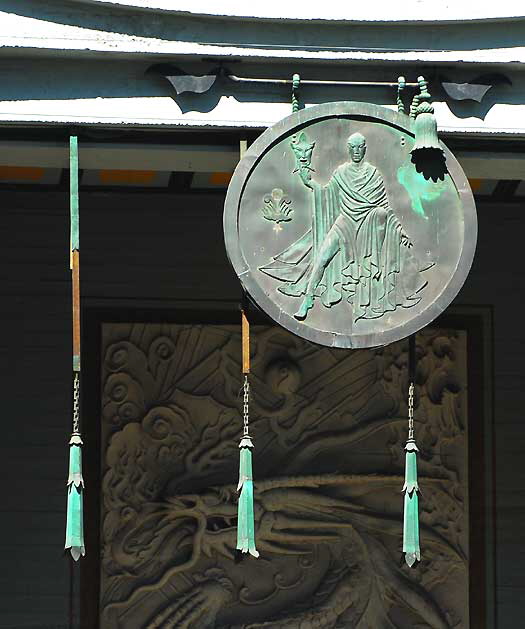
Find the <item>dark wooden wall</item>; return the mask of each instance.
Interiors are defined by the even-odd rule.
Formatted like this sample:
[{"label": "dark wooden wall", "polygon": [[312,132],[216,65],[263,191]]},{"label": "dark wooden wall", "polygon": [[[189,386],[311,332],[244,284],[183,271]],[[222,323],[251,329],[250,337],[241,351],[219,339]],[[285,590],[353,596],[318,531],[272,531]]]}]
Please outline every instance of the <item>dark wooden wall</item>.
[{"label": "dark wooden wall", "polygon": [[[67,627],[69,571],[63,552],[68,435],[70,428],[70,290],[67,191],[57,192],[0,191],[0,220],[2,240],[1,288],[2,416],[3,429],[0,444],[2,491],[0,503],[1,558],[0,627]],[[226,259],[222,234],[222,196],[214,195],[177,196],[172,194],[81,192],[81,285],[85,306],[173,305],[178,299],[238,300],[239,287]],[[497,517],[496,586],[497,615],[500,628],[520,626],[525,612],[525,491],[525,467],[522,462],[525,445],[525,424],[522,419],[525,398],[521,354],[525,349],[522,289],[525,273],[519,262],[524,222],[522,205],[479,205],[480,235],[474,269],[455,303],[469,305],[489,305],[494,307],[495,472]]]}]

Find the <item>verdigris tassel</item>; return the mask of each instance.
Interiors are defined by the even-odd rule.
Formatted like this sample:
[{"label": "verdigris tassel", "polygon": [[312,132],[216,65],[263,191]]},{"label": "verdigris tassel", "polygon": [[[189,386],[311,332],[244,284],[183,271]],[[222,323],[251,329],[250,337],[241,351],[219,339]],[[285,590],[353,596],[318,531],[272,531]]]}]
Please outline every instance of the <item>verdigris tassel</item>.
[{"label": "verdigris tassel", "polygon": [[405,560],[408,566],[412,567],[416,560],[420,562],[419,525],[418,500],[417,462],[416,453],[418,449],[414,439],[409,439],[406,444],[405,481],[403,488],[404,495],[404,522],[403,551],[405,554]]},{"label": "verdigris tassel", "polygon": [[255,543],[254,498],[252,467],[252,452],[253,444],[249,434],[249,397],[250,387],[248,378],[250,371],[250,329],[248,320],[245,313],[246,301],[244,297],[245,304],[241,311],[242,333],[242,372],[244,377],[243,388],[243,435],[239,444],[240,453],[239,480],[237,488],[240,492],[238,504],[237,549],[243,553],[249,553],[255,557],[259,556]]},{"label": "verdigris tassel", "polygon": [[69,549],[74,560],[77,561],[81,555],[85,555],[84,533],[83,522],[83,495],[84,483],[82,475],[82,452],[81,447],[83,443],[79,432],[74,432],[71,437],[70,442],[69,475],[67,483],[68,490],[66,531],[65,550]]},{"label": "verdigris tassel", "polygon": [[254,557],[260,556],[255,545],[254,504],[251,448],[253,448],[253,444],[249,435],[244,435],[239,445],[240,451],[239,481],[237,490],[241,492],[239,497],[238,506],[237,549],[245,553],[249,552]]},{"label": "verdigris tassel", "polygon": [[420,151],[427,153],[437,151],[443,156],[443,150],[440,145],[437,130],[437,123],[434,114],[434,109],[431,100],[431,96],[428,90],[428,83],[421,75],[418,79],[420,90],[420,94],[415,96],[411,108],[411,115],[415,120],[415,143],[411,153],[415,154]]},{"label": "verdigris tassel", "polygon": [[70,448],[69,457],[69,474],[67,484],[67,512],[65,549],[70,550],[72,557],[76,561],[85,554],[83,519],[83,499],[84,483],[82,475],[82,441],[79,428],[80,420],[80,410],[79,406],[81,361],[80,350],[80,292],[79,269],[79,214],[78,191],[78,139],[73,135],[70,139],[70,249],[70,265],[72,273],[72,320],[73,342],[73,426],[72,433],[69,443]]}]

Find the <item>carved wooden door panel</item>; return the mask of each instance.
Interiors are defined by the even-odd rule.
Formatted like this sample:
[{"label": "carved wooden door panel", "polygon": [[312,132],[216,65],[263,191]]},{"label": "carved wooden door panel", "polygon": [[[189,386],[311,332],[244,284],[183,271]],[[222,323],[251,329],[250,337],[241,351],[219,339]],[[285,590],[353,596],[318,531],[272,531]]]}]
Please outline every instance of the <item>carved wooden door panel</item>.
[{"label": "carved wooden door panel", "polygon": [[404,448],[406,436],[407,345],[405,341],[377,350],[344,351],[316,346],[275,327],[253,327],[251,426],[255,444],[254,459],[256,535],[261,558],[236,560],[236,484],[238,472],[238,439],[241,429],[240,330],[238,326],[136,324],[103,325],[101,437],[102,490],[100,626],[105,629],[166,628],[274,629],[418,627],[468,627],[468,489],[466,391],[466,334],[455,331],[428,329],[419,334],[416,398],[416,433],[420,449],[422,564],[410,571],[401,560]]}]

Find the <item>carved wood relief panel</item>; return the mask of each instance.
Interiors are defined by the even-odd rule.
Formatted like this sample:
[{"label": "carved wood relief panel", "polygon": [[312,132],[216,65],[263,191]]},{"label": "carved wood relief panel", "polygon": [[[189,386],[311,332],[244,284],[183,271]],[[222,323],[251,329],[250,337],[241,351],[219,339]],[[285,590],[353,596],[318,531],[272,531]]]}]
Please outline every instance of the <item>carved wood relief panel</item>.
[{"label": "carved wood relief panel", "polygon": [[376,350],[345,351],[316,346],[275,327],[253,327],[251,426],[255,445],[254,458],[256,533],[260,559],[238,559],[234,552],[236,537],[236,483],[238,471],[238,439],[241,429],[240,326],[135,324],[107,324],[103,325],[101,437],[102,490],[101,511],[101,628],[162,629],[172,628],[275,629],[426,627],[438,629],[468,626],[468,477],[465,333],[430,328],[417,335],[418,364],[416,394],[416,433],[420,450],[422,564],[412,571],[401,562],[404,444],[406,438],[407,342],[401,342]]}]

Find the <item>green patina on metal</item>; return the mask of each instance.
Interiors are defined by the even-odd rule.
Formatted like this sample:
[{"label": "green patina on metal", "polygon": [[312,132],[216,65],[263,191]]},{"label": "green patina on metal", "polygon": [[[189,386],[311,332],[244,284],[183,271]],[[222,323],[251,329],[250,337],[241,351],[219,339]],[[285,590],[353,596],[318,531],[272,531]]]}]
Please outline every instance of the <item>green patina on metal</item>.
[{"label": "green patina on metal", "polygon": [[[404,490],[406,490],[411,495],[415,488],[418,491],[417,470],[416,454],[414,450],[407,450],[406,455],[406,465]],[[413,446],[415,449],[415,444]]]},{"label": "green patina on metal", "polygon": [[281,229],[277,224],[281,222],[288,222],[292,220],[293,209],[291,206],[291,201],[284,193],[282,189],[274,188],[263,200],[264,204],[261,208],[261,213],[264,219],[275,222],[277,225],[273,229]]},{"label": "green patina on metal", "polygon": [[299,111],[299,105],[298,94],[300,83],[300,74],[294,74],[292,78],[292,98],[291,96],[292,104],[292,113],[295,113]]},{"label": "green patina on metal", "polygon": [[449,182],[444,177],[442,181],[432,181],[416,170],[412,164],[405,164],[398,169],[397,174],[397,180],[405,189],[408,193],[413,211],[424,218],[429,219],[425,211],[424,202],[432,202],[438,200],[442,194],[450,186]]},{"label": "green patina on metal", "polygon": [[418,492],[419,490],[417,474],[417,455],[418,449],[413,439],[409,438],[405,448],[406,452],[405,469],[405,482],[403,487],[404,497],[404,517],[403,540],[403,550],[406,562],[411,568],[416,561],[420,561],[419,524]]},{"label": "green patina on metal", "polygon": [[408,392],[408,437],[405,447],[405,481],[403,486],[404,498],[403,552],[408,566],[412,567],[416,561],[420,561],[419,524],[418,494],[419,490],[417,471],[417,454],[418,450],[414,435],[414,405],[417,349],[416,348],[416,338],[413,334],[409,339],[408,364],[409,385]]},{"label": "green patina on metal", "polygon": [[79,557],[85,555],[85,550],[83,520],[83,495],[84,483],[82,475],[82,453],[81,448],[83,443],[79,433],[73,433],[70,442],[69,477],[67,482],[68,490],[65,549],[70,551],[74,560],[77,561]]},{"label": "green patina on metal", "polygon": [[418,502],[418,495],[416,490],[411,494],[405,492],[404,509],[404,523],[403,546],[403,551],[405,554],[405,561],[411,568],[415,562],[420,560],[419,527]]},{"label": "green patina on metal", "polygon": [[398,79],[397,102],[397,106],[399,114],[406,114],[405,107],[403,100],[403,92],[406,87],[406,80],[404,76],[400,76]]},{"label": "green patina on metal", "polygon": [[237,549],[244,553],[249,553],[255,557],[260,556],[255,545],[254,503],[252,468],[252,456],[251,449],[253,445],[249,436],[244,436],[239,444],[240,452],[239,483],[237,489],[241,492],[239,497],[238,508]]},{"label": "green patina on metal", "polygon": [[477,232],[474,202],[464,173],[444,145],[433,146],[435,122],[424,78],[414,101],[411,116],[406,115],[402,97],[405,81],[399,78],[398,113],[369,103],[329,103],[296,111],[259,137],[239,164],[230,183],[225,205],[224,226],[228,255],[244,287],[257,304],[279,324],[301,337],[332,347],[358,348],[385,345],[425,326],[450,303],[464,281],[474,253]]},{"label": "green patina on metal", "polygon": [[[392,208],[387,194],[386,183],[379,170],[365,159],[367,140],[362,133],[353,133],[347,140],[348,161],[337,168],[326,185],[322,185],[313,179],[311,163],[315,142],[309,142],[304,131],[290,141],[296,160],[295,170],[306,188],[312,191],[312,229],[258,270],[284,283],[277,289],[283,294],[295,297],[305,295],[294,317],[299,321],[306,319],[317,297],[327,309],[343,301],[353,304],[353,323],[363,319],[377,319],[400,306],[407,308],[417,305],[421,299],[420,292],[428,282],[420,274],[421,266],[411,251],[412,242]],[[304,262],[310,258],[310,268],[305,273]],[[400,279],[400,268],[404,270],[404,284]],[[411,273],[412,286],[406,281]],[[290,264],[299,259],[300,264]]]},{"label": "green patina on metal", "polygon": [[80,391],[80,290],[79,267],[79,209],[78,186],[78,141],[76,136],[70,136],[70,266],[72,274],[72,286],[73,372],[73,427],[70,440],[69,465],[66,532],[65,539],[65,549],[70,551],[72,556],[75,561],[85,554],[83,522],[83,496],[84,484],[82,476],[82,457],[81,448],[83,443],[80,432],[80,409],[79,405]]},{"label": "green patina on metal", "polygon": [[71,226],[71,251],[79,250],[79,206],[78,183],[78,138],[75,136],[70,136],[70,204]]},{"label": "green patina on metal", "polygon": [[413,155],[422,150],[424,153],[435,152],[443,156],[443,150],[440,145],[437,130],[437,122],[434,115],[434,109],[431,100],[431,96],[428,90],[428,83],[423,76],[419,76],[418,81],[420,89],[420,93],[415,95],[413,99],[410,111],[410,115],[415,119],[415,144],[411,152]]}]

